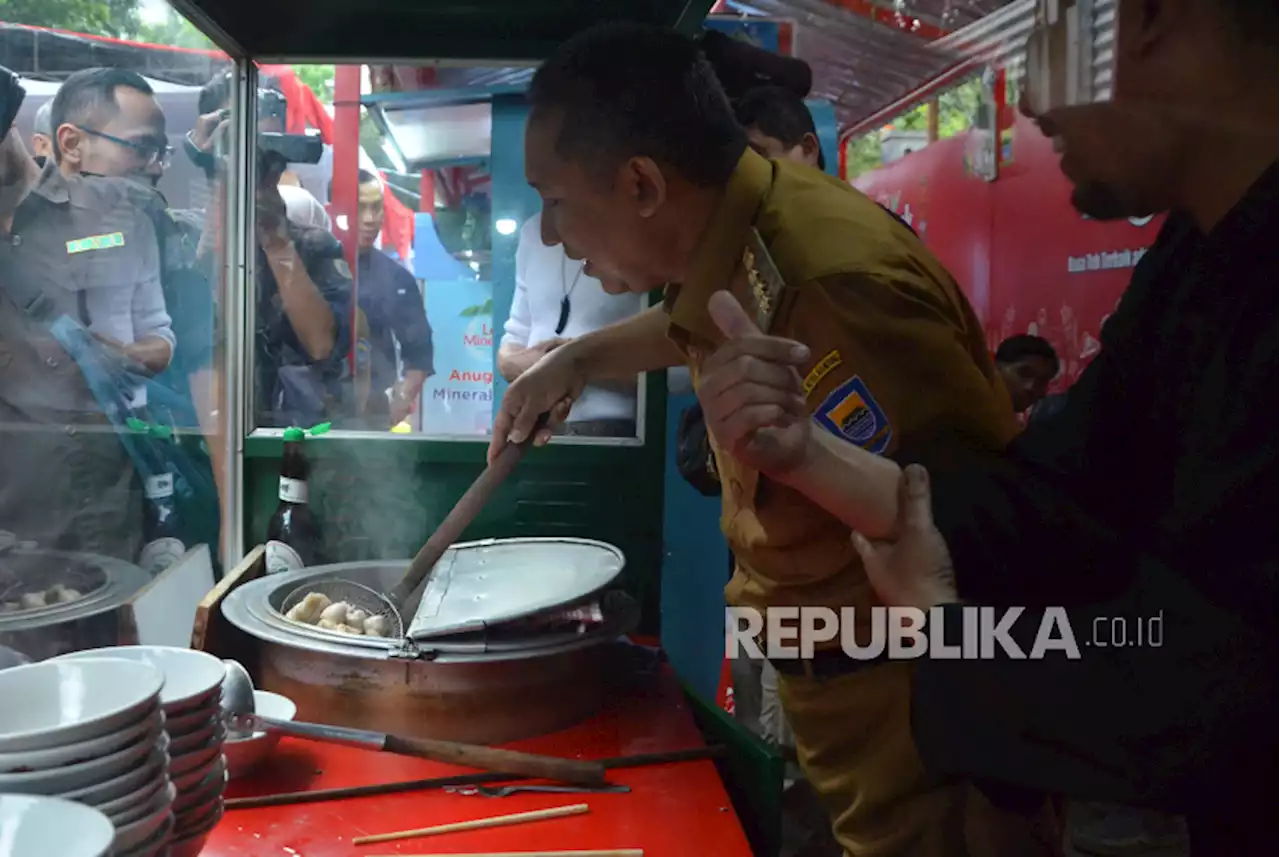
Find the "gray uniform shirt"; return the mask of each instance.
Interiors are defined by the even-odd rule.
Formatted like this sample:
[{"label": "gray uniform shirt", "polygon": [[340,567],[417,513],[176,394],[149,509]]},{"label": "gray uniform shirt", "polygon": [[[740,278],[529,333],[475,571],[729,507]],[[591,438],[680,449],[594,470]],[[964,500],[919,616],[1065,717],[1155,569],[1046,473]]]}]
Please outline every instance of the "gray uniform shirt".
[{"label": "gray uniform shirt", "polygon": [[0,527],[47,548],[98,552],[133,562],[142,538],[142,495],[133,464],[85,382],[78,367],[42,324],[29,317],[20,306],[23,292],[40,292],[55,305],[51,319],[63,313],[86,323],[87,300],[78,296],[114,285],[127,288],[157,277],[158,262],[154,231],[141,206],[146,189],[128,180],[96,177],[66,180],[49,168],[16,212],[10,235],[0,235]]}]

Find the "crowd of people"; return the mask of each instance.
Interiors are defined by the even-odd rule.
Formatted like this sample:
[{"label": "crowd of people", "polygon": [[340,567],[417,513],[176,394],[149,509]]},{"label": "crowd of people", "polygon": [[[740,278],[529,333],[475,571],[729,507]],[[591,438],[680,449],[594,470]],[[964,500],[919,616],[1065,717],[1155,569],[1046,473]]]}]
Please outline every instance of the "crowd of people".
[{"label": "crowd of people", "polygon": [[[1,218],[4,234],[0,313],[4,374],[0,397],[6,441],[0,454],[0,529],[47,549],[84,551],[136,561],[145,539],[142,525],[146,479],[164,468],[176,471],[177,484],[194,509],[189,543],[218,543],[218,492],[227,469],[221,355],[228,336],[218,329],[229,288],[239,288],[221,267],[227,182],[233,76],[220,72],[198,94],[198,117],[178,152],[199,167],[206,183],[204,209],[171,209],[157,187],[174,157],[164,111],[150,83],[136,72],[113,68],[91,68],[72,73],[37,111],[28,146],[15,129],[3,138]],[[420,287],[410,272],[376,247],[383,220],[383,187],[377,175],[360,174],[358,290],[324,205],[299,184],[286,159],[259,147],[253,230],[256,278],[251,293],[253,368],[250,421],[254,427],[310,426],[326,420],[342,427],[387,430],[407,418],[432,367],[432,340]],[[172,447],[141,442],[127,428],[131,420],[160,426],[204,441]],[[259,116],[259,133],[284,132],[280,110]],[[360,339],[359,360],[350,359],[354,338]]]}]

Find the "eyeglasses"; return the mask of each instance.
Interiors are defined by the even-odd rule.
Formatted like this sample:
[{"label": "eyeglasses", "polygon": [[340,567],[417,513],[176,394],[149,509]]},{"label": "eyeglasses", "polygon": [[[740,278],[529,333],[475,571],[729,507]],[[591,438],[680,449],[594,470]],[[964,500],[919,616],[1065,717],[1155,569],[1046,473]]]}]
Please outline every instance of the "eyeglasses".
[{"label": "eyeglasses", "polygon": [[94,137],[100,138],[132,150],[148,167],[157,164],[165,169],[170,165],[173,148],[166,142],[151,141],[143,142],[135,142],[111,135],[97,130],[75,125],[77,129],[84,133]]}]

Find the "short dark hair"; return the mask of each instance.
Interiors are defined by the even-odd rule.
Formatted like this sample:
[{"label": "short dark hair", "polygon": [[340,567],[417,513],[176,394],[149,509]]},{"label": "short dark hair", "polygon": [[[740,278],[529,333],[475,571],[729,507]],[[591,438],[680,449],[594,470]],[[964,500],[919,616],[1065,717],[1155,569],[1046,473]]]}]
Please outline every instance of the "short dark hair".
[{"label": "short dark hair", "polygon": [[748,144],[714,72],[692,40],[670,29],[625,22],[610,22],[582,31],[561,44],[536,72],[528,92],[533,114],[550,113],[562,118],[555,151],[604,171],[631,156],[644,156],[672,169],[694,185],[712,187],[726,184]]},{"label": "short dark hair", "polygon": [[357,174],[357,184],[360,185],[377,182],[381,185],[381,181],[379,177],[373,173],[360,167]]},{"label": "short dark hair", "polygon": [[153,89],[141,75],[124,69],[96,67],[82,70],[72,74],[62,83],[53,99],[50,111],[50,124],[55,160],[60,160],[61,153],[56,136],[57,129],[64,124],[84,124],[94,120],[109,120],[117,115],[119,108],[115,90],[119,87],[126,87],[147,95],[154,95]]},{"label": "short dark hair", "polygon": [[[747,91],[737,103],[735,110],[739,122],[746,129],[754,128],[767,136],[779,141],[789,149],[801,144],[805,135],[810,134],[817,138],[816,126],[812,114],[802,99],[789,90],[779,86],[763,86]],[[818,156],[818,167],[825,170],[825,158],[819,143]]]},{"label": "short dark hair", "polygon": [[1059,365],[1059,358],[1053,346],[1044,338],[1033,335],[1025,334],[1010,337],[1001,342],[996,351],[995,357],[996,363],[1013,363],[1027,357],[1041,357],[1053,363],[1056,372]]}]

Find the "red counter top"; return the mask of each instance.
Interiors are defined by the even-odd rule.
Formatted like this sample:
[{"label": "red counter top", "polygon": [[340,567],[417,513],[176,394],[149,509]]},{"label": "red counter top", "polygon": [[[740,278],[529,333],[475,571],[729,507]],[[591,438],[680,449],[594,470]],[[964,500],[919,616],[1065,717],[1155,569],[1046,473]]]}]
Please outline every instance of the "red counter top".
[{"label": "red counter top", "polygon": [[[518,794],[502,798],[458,795],[436,790],[328,801],[289,806],[228,810],[202,850],[202,857],[355,857],[362,855],[462,853],[640,848],[646,857],[750,857],[751,852],[737,817],[711,760],[609,771],[609,781],[631,786],[631,793],[592,795]],[[569,730],[507,745],[514,749],[591,759],[670,751],[701,746],[703,741],[674,677],[665,671],[642,692],[611,703],[598,716]],[[248,779],[231,782],[228,797],[350,786],[451,775],[466,772],[456,767],[356,749],[285,738],[268,761]],[[568,805],[588,803],[588,814],[524,823],[505,828],[459,832],[367,845],[352,845],[354,837]]]}]

